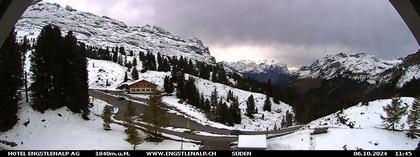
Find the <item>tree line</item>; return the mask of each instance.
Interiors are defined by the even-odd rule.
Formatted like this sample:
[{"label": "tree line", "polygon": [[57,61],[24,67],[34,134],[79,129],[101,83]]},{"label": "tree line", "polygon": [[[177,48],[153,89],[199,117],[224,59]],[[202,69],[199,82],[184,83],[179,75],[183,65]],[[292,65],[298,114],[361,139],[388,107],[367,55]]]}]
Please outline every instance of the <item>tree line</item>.
[{"label": "tree line", "polygon": [[17,114],[19,106],[18,104],[21,97],[19,90],[21,89],[23,81],[22,80],[23,66],[22,59],[23,55],[26,51],[28,45],[24,43],[25,44],[20,45],[16,40],[16,34],[13,30],[9,35],[0,49],[0,104],[1,108],[0,113],[3,116],[0,116],[0,132],[10,130],[17,123],[18,119]]},{"label": "tree line", "polygon": [[21,44],[16,41],[16,33],[12,31],[0,49],[0,88],[2,92],[0,92],[0,104],[2,108],[0,112],[3,115],[0,120],[0,131],[6,131],[12,128],[17,122],[17,113],[21,96],[23,81],[23,63],[24,55],[27,51],[31,50],[30,60],[31,67],[30,69],[32,81],[29,88],[31,99],[31,105],[33,109],[42,113],[49,109],[54,110],[66,106],[71,111],[75,113],[81,113],[82,117],[87,120],[89,113],[89,105],[88,84],[87,59],[86,61],[88,47],[82,43],[78,43],[76,38],[70,30],[65,36],[62,36],[60,28],[52,25],[45,25],[42,29],[37,39],[28,40],[25,36]]},{"label": "tree line", "polygon": [[46,25],[41,31],[34,46],[34,49],[30,57],[31,62],[32,82],[30,87],[32,102],[31,106],[36,110],[42,113],[49,109],[54,110],[66,106],[74,113],[82,113],[83,118],[87,120],[89,113],[88,78],[86,52],[86,46],[78,42],[72,31],[70,31],[63,37],[59,27],[52,25]]}]

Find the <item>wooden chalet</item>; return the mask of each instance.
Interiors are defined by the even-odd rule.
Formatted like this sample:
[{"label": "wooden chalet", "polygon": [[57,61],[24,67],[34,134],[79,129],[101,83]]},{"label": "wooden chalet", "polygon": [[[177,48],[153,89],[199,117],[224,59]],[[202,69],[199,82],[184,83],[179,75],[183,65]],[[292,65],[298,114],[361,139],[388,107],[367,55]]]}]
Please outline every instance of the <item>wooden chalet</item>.
[{"label": "wooden chalet", "polygon": [[133,94],[152,94],[156,89],[158,85],[155,84],[151,82],[144,80],[139,80],[141,81],[137,81],[130,84],[128,84],[127,89],[128,89],[128,93]]}]

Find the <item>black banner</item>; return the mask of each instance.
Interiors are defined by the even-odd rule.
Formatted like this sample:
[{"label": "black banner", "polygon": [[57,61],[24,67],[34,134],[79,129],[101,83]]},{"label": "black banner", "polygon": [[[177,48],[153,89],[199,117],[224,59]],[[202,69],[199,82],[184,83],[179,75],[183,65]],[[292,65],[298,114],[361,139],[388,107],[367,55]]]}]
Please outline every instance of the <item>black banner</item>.
[{"label": "black banner", "polygon": [[106,157],[135,157],[139,156],[144,157],[161,157],[159,156],[168,157],[220,157],[256,157],[263,156],[261,157],[272,156],[322,156],[359,157],[415,157],[420,156],[420,151],[402,151],[404,150],[386,151],[375,150],[369,151],[249,151],[243,150],[221,151],[142,151],[144,150],[136,151],[117,151],[95,150],[91,151],[65,150],[10,150],[5,151],[0,151],[0,156],[15,157],[74,157],[83,156]]}]

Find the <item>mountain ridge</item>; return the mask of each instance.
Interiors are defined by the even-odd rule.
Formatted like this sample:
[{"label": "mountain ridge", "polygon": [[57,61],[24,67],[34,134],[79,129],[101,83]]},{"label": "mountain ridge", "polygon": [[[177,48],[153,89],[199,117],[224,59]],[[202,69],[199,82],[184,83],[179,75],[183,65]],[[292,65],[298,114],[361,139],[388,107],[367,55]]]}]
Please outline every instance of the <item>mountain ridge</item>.
[{"label": "mountain ridge", "polygon": [[17,38],[22,39],[25,35],[29,38],[36,38],[43,27],[47,24],[52,24],[60,27],[63,32],[69,31],[73,31],[76,36],[79,40],[87,45],[98,46],[103,48],[110,47],[122,46],[129,50],[136,52],[150,52],[155,54],[159,53],[169,57],[182,57],[205,62],[209,64],[216,64],[215,58],[210,53],[208,46],[204,45],[202,41],[197,38],[187,39],[183,39],[179,36],[171,33],[160,27],[147,25],[143,26],[128,26],[123,22],[104,16],[100,16],[87,12],[78,11],[68,6],[64,7],[56,4],[41,1],[31,5],[24,13],[15,26],[17,32]]},{"label": "mountain ridge", "polygon": [[269,60],[265,59],[267,60],[260,60],[256,61],[248,60],[242,60],[234,62],[219,62],[222,63],[227,68],[231,70],[241,74],[245,76],[256,80],[261,82],[265,82],[271,79],[272,83],[278,85],[286,85],[290,83],[291,72],[288,70],[287,65],[280,61],[276,60]]},{"label": "mountain ridge", "polygon": [[371,54],[361,53],[350,54],[350,55],[343,53],[339,53],[334,55],[327,55],[324,57],[318,59],[308,66],[302,66],[296,73],[298,76],[298,78],[317,78],[324,79],[328,80],[333,78],[342,77],[351,79],[363,82],[365,81],[371,84],[376,84],[381,82],[380,74],[387,70],[397,66],[402,63],[402,60],[390,59],[380,59]]}]

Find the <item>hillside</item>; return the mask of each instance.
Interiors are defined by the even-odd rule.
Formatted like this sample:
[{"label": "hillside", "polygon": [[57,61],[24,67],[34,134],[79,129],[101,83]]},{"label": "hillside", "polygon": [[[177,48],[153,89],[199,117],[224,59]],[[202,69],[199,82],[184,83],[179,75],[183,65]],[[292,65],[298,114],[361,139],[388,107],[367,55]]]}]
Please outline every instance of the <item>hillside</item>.
[{"label": "hillside", "polygon": [[[197,77],[193,76],[196,80],[195,84],[200,92],[206,98],[210,98],[211,93],[215,88],[218,92],[218,97],[224,100],[226,99],[228,91],[231,90],[238,98],[242,115],[242,123],[231,127],[218,123],[210,121],[203,112],[191,105],[185,103],[181,104],[177,101],[180,100],[174,96],[164,96],[163,101],[181,111],[187,116],[198,122],[220,128],[226,128],[231,129],[235,128],[245,130],[266,130],[266,128],[272,129],[275,125],[280,128],[281,124],[281,119],[285,118],[286,111],[293,113],[292,107],[282,102],[279,104],[275,104],[272,100],[272,112],[263,112],[263,105],[266,98],[264,94],[250,92],[228,86],[223,84],[217,83]],[[90,88],[113,90],[123,82],[125,68],[119,64],[111,62],[91,59],[89,59],[89,64],[88,68],[89,74],[89,82]],[[172,73],[168,72],[148,71],[144,73],[140,73],[139,80],[143,79],[154,83],[158,85],[158,89],[163,90],[164,78]],[[258,108],[259,113],[255,115],[256,119],[251,119],[244,115],[246,107],[246,100],[250,95],[254,95],[256,107]],[[136,97],[147,98],[147,95],[130,95]],[[104,85],[106,80],[103,78],[108,78],[109,87]],[[187,74],[184,79],[187,79],[191,76]],[[264,115],[264,119],[262,119],[263,113]]]},{"label": "hillside", "polygon": [[[395,131],[395,132],[383,129],[382,122],[379,115],[385,115],[383,107],[392,102],[391,99],[370,101],[367,106],[364,106],[360,103],[356,106],[345,109],[341,112],[337,112],[313,121],[308,124],[298,132],[278,138],[276,138],[269,140],[269,145],[270,149],[278,149],[282,150],[286,149],[303,150],[344,150],[344,148],[351,150],[361,149],[368,150],[412,150],[416,148],[418,140],[409,138],[405,135],[407,131]],[[317,127],[329,127],[328,133],[316,135],[309,135]],[[406,115],[401,118],[399,125],[399,129],[408,129],[408,125],[406,121],[407,117]],[[415,98],[403,97],[402,100],[404,106],[411,106]],[[348,118],[347,122],[344,124],[338,120],[338,117]],[[353,122],[354,128],[351,128],[347,125]]]},{"label": "hillside", "polygon": [[[65,107],[59,109],[54,111],[50,110],[43,114],[33,110],[28,103],[22,102],[20,104],[21,109],[19,110],[18,115],[20,119],[17,125],[12,129],[6,132],[0,134],[0,139],[10,142],[14,142],[18,145],[14,147],[0,144],[1,147],[13,150],[132,150],[132,146],[124,140],[127,136],[124,132],[125,128],[119,125],[111,124],[112,131],[105,131],[102,126],[103,122],[101,118],[94,115],[102,113],[103,108],[107,103],[96,100],[94,102],[95,107],[91,109],[92,114],[88,116],[91,120],[87,121],[83,120],[80,116],[71,112]],[[181,146],[181,142],[170,140],[164,140],[162,143],[145,142],[138,146],[137,149],[142,150],[179,150]],[[192,143],[184,142],[183,145],[183,149],[194,150],[198,150],[200,146]],[[141,132],[141,136],[146,137],[145,133]]]}]

